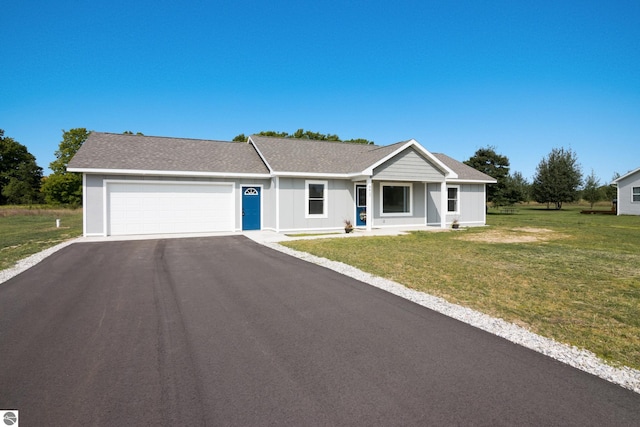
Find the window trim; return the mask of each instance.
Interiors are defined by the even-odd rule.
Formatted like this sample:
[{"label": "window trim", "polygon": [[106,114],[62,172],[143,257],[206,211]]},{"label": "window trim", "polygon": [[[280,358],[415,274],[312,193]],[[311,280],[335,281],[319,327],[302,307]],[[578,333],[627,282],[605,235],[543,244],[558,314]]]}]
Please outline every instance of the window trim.
[{"label": "window trim", "polygon": [[[460,214],[460,186],[458,185],[447,185],[447,214],[451,214],[453,215]],[[449,201],[453,199],[449,199],[448,193],[449,189],[456,189],[456,200],[455,198],[456,206],[455,204],[456,209],[454,211],[450,211],[449,208]]]},{"label": "window trim", "polygon": [[[401,182],[381,182],[379,191],[380,197],[380,217],[407,217],[413,215],[413,204],[414,200],[413,189],[413,183]],[[394,212],[384,213],[384,187],[409,187],[409,212]]]},{"label": "window trim", "polygon": [[[324,180],[305,180],[305,218],[328,218],[328,181]],[[322,196],[323,204],[323,214],[313,214],[309,213],[309,204],[310,200],[309,193],[309,185],[313,184],[323,185],[323,198]]]},{"label": "window trim", "polygon": [[[640,203],[640,187],[631,187],[631,203]],[[634,200],[634,199],[637,195],[638,196],[638,200]],[[636,191],[637,188],[637,193]]]}]

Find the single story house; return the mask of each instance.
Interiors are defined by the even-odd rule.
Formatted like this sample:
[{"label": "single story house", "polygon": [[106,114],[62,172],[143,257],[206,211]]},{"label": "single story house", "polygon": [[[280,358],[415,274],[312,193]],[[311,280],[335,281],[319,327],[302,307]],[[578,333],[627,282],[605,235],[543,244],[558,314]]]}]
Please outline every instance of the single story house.
[{"label": "single story house", "polygon": [[640,167],[614,180],[611,185],[617,185],[617,215],[640,215]]},{"label": "single story house", "polygon": [[345,219],[362,229],[405,226],[435,226],[445,228],[456,219],[462,225],[484,225],[486,218],[486,185],[497,182],[492,178],[443,154],[430,153],[414,139],[386,146],[251,136],[246,143],[92,132],[68,165],[68,171],[83,173],[84,236],[95,236],[258,230],[281,232],[343,229]]}]

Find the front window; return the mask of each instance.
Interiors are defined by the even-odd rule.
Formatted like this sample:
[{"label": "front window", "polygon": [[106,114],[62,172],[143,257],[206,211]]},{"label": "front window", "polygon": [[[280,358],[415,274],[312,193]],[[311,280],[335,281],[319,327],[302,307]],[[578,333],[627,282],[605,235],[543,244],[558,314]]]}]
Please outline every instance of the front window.
[{"label": "front window", "polygon": [[450,213],[457,213],[458,211],[458,196],[459,188],[457,187],[448,187],[447,190],[447,211]]},{"label": "front window", "polygon": [[633,187],[632,190],[632,201],[635,202],[640,202],[640,187]]},{"label": "front window", "polygon": [[412,188],[411,184],[381,184],[382,202],[382,215],[411,215],[411,196]]},{"label": "front window", "polygon": [[306,217],[310,217],[327,218],[327,181],[306,181],[306,186],[305,190],[306,194]]}]

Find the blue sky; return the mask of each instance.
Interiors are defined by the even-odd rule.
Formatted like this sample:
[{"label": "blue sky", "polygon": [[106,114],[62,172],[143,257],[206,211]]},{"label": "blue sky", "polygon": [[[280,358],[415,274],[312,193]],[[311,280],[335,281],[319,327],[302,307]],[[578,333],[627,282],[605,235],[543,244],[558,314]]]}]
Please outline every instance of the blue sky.
[{"label": "blue sky", "polygon": [[229,140],[238,134],[272,130],[292,132],[299,128],[351,138],[367,138],[381,145],[414,138],[432,152],[443,152],[461,161],[469,158],[479,148],[491,145],[511,160],[511,169],[531,179],[540,160],[554,148],[573,148],[586,175],[593,169],[603,184],[616,172],[623,174],[640,166],[640,2],[634,1],[384,1],[184,1],[60,0],[51,3],[29,0],[4,0],[0,17],[0,128],[29,149],[46,172],[61,139],[62,131],[81,126],[91,130],[120,133],[126,130],[152,135]]}]

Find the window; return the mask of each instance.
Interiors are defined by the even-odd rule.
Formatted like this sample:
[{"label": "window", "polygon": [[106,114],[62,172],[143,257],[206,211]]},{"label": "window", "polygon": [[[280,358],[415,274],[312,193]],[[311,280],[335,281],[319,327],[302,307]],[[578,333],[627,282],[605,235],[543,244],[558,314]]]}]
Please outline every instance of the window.
[{"label": "window", "polygon": [[458,213],[458,197],[459,187],[448,187],[447,190],[447,211],[451,213]]},{"label": "window", "polygon": [[327,200],[326,196],[327,186],[327,181],[306,181],[306,186],[305,190],[306,194],[306,217],[311,218],[315,217],[320,218],[327,218]]},{"label": "window", "polygon": [[357,193],[356,197],[357,197],[356,201],[357,207],[366,207],[366,198],[367,190],[365,186],[357,186]]},{"label": "window", "polygon": [[382,211],[382,215],[392,216],[403,215],[411,215],[411,202],[412,184],[400,184],[390,183],[388,184],[381,184]]},{"label": "window", "polygon": [[632,202],[640,202],[640,187],[633,187],[632,190]]}]

